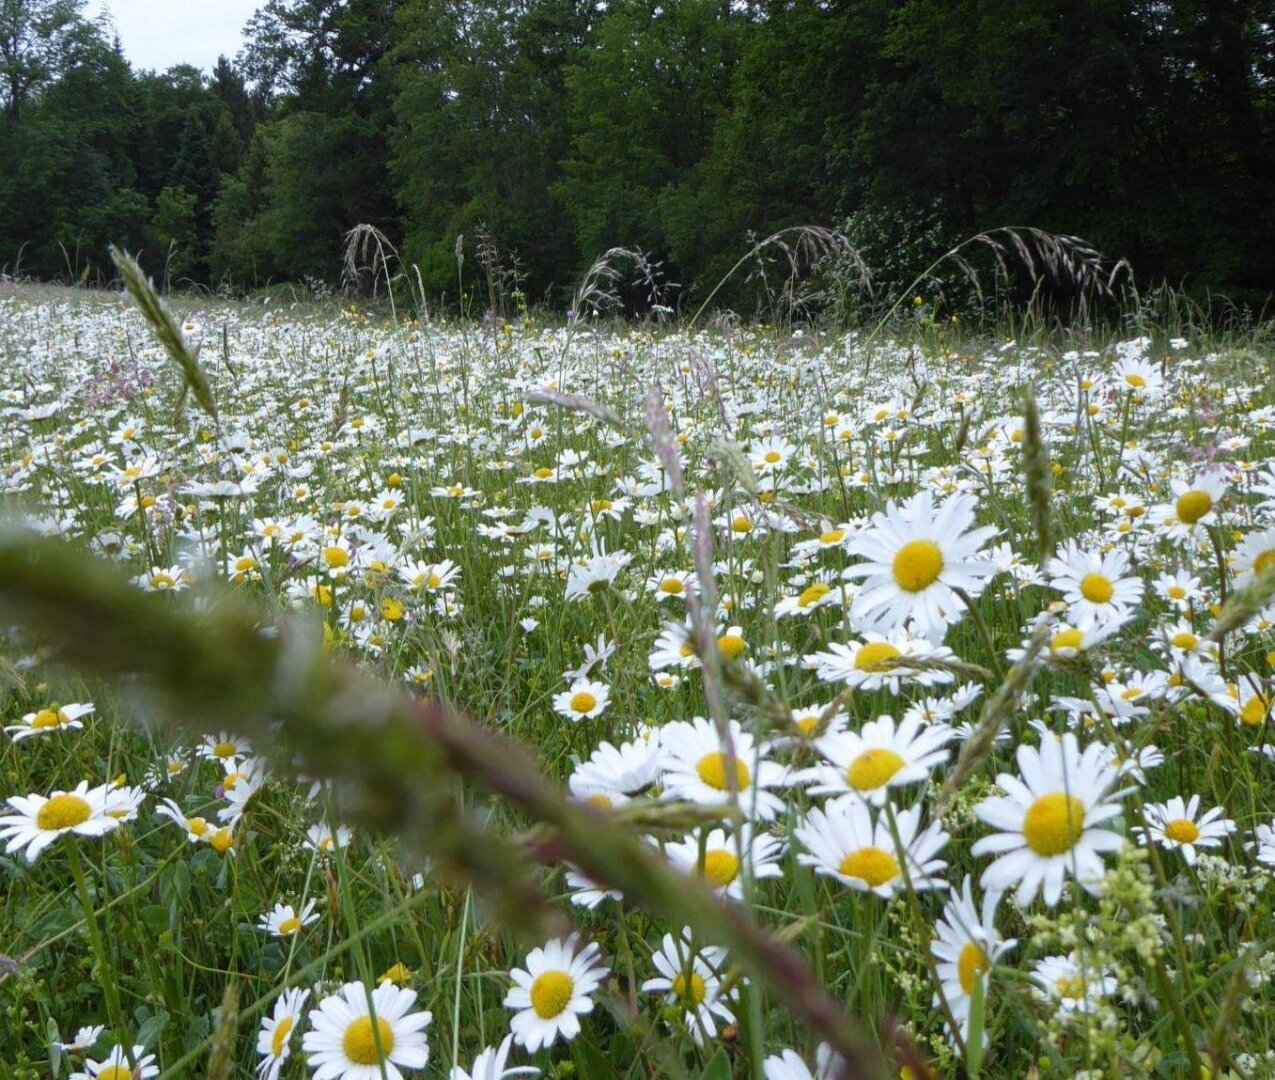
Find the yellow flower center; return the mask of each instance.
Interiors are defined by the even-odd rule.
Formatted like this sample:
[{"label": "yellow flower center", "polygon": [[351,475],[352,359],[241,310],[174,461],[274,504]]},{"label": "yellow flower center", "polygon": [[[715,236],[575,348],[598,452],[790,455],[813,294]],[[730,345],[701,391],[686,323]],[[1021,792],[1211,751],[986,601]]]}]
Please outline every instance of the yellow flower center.
[{"label": "yellow flower center", "polygon": [[1059,632],[1050,640],[1050,650],[1055,654],[1067,649],[1079,651],[1083,641],[1083,634],[1079,629],[1069,628]]},{"label": "yellow flower center", "polygon": [[1175,509],[1176,515],[1181,522],[1190,525],[1196,523],[1211,511],[1213,504],[1212,497],[1205,491],[1192,490],[1186,492],[1176,500]]},{"label": "yellow flower center", "polygon": [[1269,710],[1269,703],[1265,696],[1256,694],[1245,703],[1239,714],[1241,722],[1250,726],[1257,726],[1264,721]]},{"label": "yellow flower center", "polygon": [[735,854],[725,848],[717,848],[706,851],[701,867],[702,877],[715,888],[721,889],[730,885],[738,875],[740,863]]},{"label": "yellow flower center", "polygon": [[1199,642],[1198,636],[1190,632],[1184,631],[1180,631],[1171,638],[1171,644],[1176,648],[1189,651],[1193,650],[1198,646]]},{"label": "yellow flower center", "polygon": [[892,566],[894,578],[899,587],[905,591],[915,593],[923,591],[939,578],[944,566],[942,552],[935,542],[927,540],[915,540],[904,545],[895,555]]},{"label": "yellow flower center", "polygon": [[798,606],[804,609],[819,601],[831,591],[831,587],[825,583],[817,582],[807,587],[798,597]]},{"label": "yellow flower center", "polygon": [[300,919],[294,915],[282,921],[277,928],[280,935],[289,935],[295,933],[300,929],[301,925]]},{"label": "yellow flower center", "polygon": [[1131,387],[1137,389],[1141,389],[1147,387],[1147,382],[1144,376],[1136,373],[1131,373],[1125,376],[1126,383]]},{"label": "yellow flower center", "polygon": [[972,994],[976,978],[987,971],[989,966],[987,957],[983,949],[977,944],[971,941],[966,943],[959,954],[957,964],[958,976],[961,987],[967,995]]},{"label": "yellow flower center", "polygon": [[612,800],[606,794],[600,793],[596,793],[587,797],[584,801],[587,804],[601,810],[610,810],[613,805]]},{"label": "yellow flower center", "polygon": [[213,753],[217,758],[222,759],[233,757],[237,751],[237,747],[233,742],[227,741],[223,741],[216,744],[213,749]]},{"label": "yellow flower center", "polygon": [[350,557],[348,550],[336,545],[324,548],[323,556],[329,567],[336,569],[343,568],[348,565]]},{"label": "yellow flower center", "polygon": [[1052,793],[1036,800],[1027,811],[1023,823],[1023,833],[1029,848],[1038,855],[1050,857],[1062,854],[1072,849],[1084,831],[1085,806],[1077,797],[1063,793]]},{"label": "yellow flower center", "polygon": [[[696,766],[697,774],[706,785],[718,791],[728,791],[728,784],[725,754],[715,751],[701,757]],[[734,766],[737,788],[742,791],[748,787],[751,779],[749,768],[737,756],[734,761]]]},{"label": "yellow flower center", "polygon": [[681,1000],[693,1006],[698,1006],[704,999],[706,995],[706,988],[703,978],[697,973],[692,972],[690,979],[690,985],[688,990],[685,975],[679,974],[673,981],[673,993]]},{"label": "yellow flower center", "polygon": [[875,846],[867,846],[845,855],[838,870],[845,876],[864,880],[871,887],[876,888],[894,879],[899,873],[899,864],[891,853]]},{"label": "yellow flower center", "polygon": [[257,566],[257,560],[250,556],[240,556],[235,563],[235,569],[237,573],[245,573],[253,569]]},{"label": "yellow flower center", "polygon": [[1111,581],[1104,575],[1097,573],[1091,573],[1086,575],[1081,579],[1080,586],[1081,595],[1090,602],[1096,604],[1104,604],[1110,602],[1114,593],[1114,588]]},{"label": "yellow flower center", "polygon": [[1174,600],[1181,600],[1186,598],[1186,589],[1181,586],[1174,585],[1169,587],[1167,591],[1170,598]]},{"label": "yellow flower center", "polygon": [[747,650],[747,644],[743,637],[737,634],[727,634],[718,638],[718,646],[720,650],[728,659],[736,660]]},{"label": "yellow flower center", "polygon": [[151,576],[150,583],[152,588],[158,590],[164,590],[171,589],[175,584],[174,578],[170,575],[164,572],[160,572]]},{"label": "yellow flower center", "polygon": [[1058,978],[1055,982],[1055,987],[1060,997],[1071,1000],[1081,1000],[1085,994],[1085,984],[1081,975],[1071,975]]},{"label": "yellow flower center", "polygon": [[746,516],[740,515],[734,518],[731,524],[731,528],[735,533],[744,534],[749,532],[753,527],[752,523]]},{"label": "yellow flower center", "polygon": [[69,722],[69,718],[60,710],[44,709],[37,713],[30,725],[33,729],[39,730],[57,727]]},{"label": "yellow flower center", "polygon": [[95,1073],[96,1080],[132,1080],[134,1074],[127,1065],[113,1064],[109,1064]]},{"label": "yellow flower center", "polygon": [[62,793],[53,796],[42,805],[36,815],[36,824],[40,829],[49,831],[73,828],[88,820],[92,814],[92,808],[86,800],[74,794]]},{"label": "yellow flower center", "polygon": [[1168,822],[1164,828],[1164,835],[1169,839],[1179,843],[1188,844],[1192,843],[1199,837],[1200,831],[1197,825],[1189,819],[1181,818]]},{"label": "yellow flower center", "polygon": [[821,544],[830,545],[836,544],[843,540],[845,535],[844,530],[836,529],[822,532],[819,538]]},{"label": "yellow flower center", "polygon": [[228,827],[222,827],[210,838],[209,843],[219,854],[224,854],[233,846],[234,840],[233,834]]},{"label": "yellow flower center", "polygon": [[685,591],[685,583],[679,578],[670,576],[663,579],[660,583],[659,587],[660,591],[670,595],[679,595]]},{"label": "yellow flower center", "polygon": [[889,670],[893,665],[893,661],[897,660],[902,654],[895,646],[885,642],[871,642],[863,645],[855,655],[855,666],[857,670],[868,672],[877,672]]},{"label": "yellow flower center", "polygon": [[1275,569],[1275,547],[1259,554],[1254,561],[1253,568],[1255,573],[1260,574],[1268,570]]},{"label": "yellow flower center", "polygon": [[199,817],[195,817],[187,819],[187,830],[192,834],[198,837],[202,837],[207,832],[208,828],[206,820]]},{"label": "yellow flower center", "polygon": [[847,783],[858,791],[870,791],[884,786],[906,763],[900,755],[887,748],[877,748],[864,751],[853,760],[847,770]]},{"label": "yellow flower center", "polygon": [[346,1029],[342,1039],[342,1048],[347,1058],[356,1065],[378,1065],[389,1056],[393,1049],[395,1040],[392,1029],[385,1019],[377,1017],[373,1027],[373,1019],[369,1016],[362,1016],[355,1019]]},{"label": "yellow flower center", "polygon": [[293,1017],[286,1016],[280,1020],[273,1033],[271,1043],[272,1056],[277,1059],[281,1056],[294,1026]]},{"label": "yellow flower center", "polygon": [[574,694],[569,701],[569,706],[572,711],[580,713],[586,713],[594,709],[597,705],[597,701],[594,695],[586,691],[581,691]]},{"label": "yellow flower center", "polygon": [[544,971],[533,981],[530,991],[532,1007],[541,1019],[551,1019],[558,1016],[567,1008],[574,991],[574,982],[567,973],[556,970]]},{"label": "yellow flower center", "polygon": [[780,462],[782,459],[782,455],[778,452],[773,450],[766,453],[764,459],[767,464],[774,464]]}]

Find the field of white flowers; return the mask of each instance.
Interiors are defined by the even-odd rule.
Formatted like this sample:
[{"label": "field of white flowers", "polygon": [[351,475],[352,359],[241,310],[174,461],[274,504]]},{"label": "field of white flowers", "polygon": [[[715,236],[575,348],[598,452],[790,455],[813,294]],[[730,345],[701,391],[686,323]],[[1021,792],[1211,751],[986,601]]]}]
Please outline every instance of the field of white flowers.
[{"label": "field of white flowers", "polygon": [[[548,326],[528,318],[455,324],[392,319],[363,305],[176,305],[215,408],[206,410],[126,296],[20,290],[0,300],[0,476],[11,523],[0,547],[0,1076],[395,1077],[1275,1076],[1275,365],[1269,353],[1164,335],[1032,344],[916,334],[906,339],[722,326]],[[425,697],[519,743],[566,793],[586,827],[538,821],[518,777],[448,789],[442,802],[465,813],[460,838],[400,812],[437,781],[415,774],[378,789],[398,743],[379,751],[376,702]],[[357,660],[362,682],[322,686],[333,712],[349,719],[308,735],[295,715],[244,726],[217,703],[234,700],[255,652],[310,634],[320,658]],[[25,551],[57,536],[111,564],[141,626],[163,627],[138,647],[72,573],[60,588],[72,613],[68,644],[33,638],[19,592]],[[145,677],[87,675],[62,652],[151,653],[234,604],[258,621],[236,641],[241,664],[194,660],[163,676],[189,689],[159,701]],[[588,821],[640,837],[645,851],[728,906],[697,909],[686,924],[568,857],[588,845]],[[554,929],[527,933],[490,887],[507,859],[533,865]],[[738,955],[702,911],[738,909],[792,950]],[[821,1001],[853,1017],[864,1052],[844,1062],[812,1024]]]}]

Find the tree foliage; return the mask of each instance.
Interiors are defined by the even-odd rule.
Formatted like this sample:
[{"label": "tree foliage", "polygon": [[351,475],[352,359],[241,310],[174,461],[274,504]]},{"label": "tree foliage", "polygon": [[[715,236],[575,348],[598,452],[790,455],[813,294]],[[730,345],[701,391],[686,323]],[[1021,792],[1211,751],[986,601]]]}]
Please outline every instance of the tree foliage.
[{"label": "tree foliage", "polygon": [[[707,294],[754,238],[797,223],[873,222],[873,234],[961,236],[1004,224],[1030,225],[1086,237],[1111,254],[1129,257],[1141,278],[1262,298],[1275,286],[1275,21],[1261,0],[737,0],[268,0],[248,24],[245,51],[211,71],[134,72],[110,37],[109,24],[84,17],[82,0],[0,0],[0,265],[46,276],[108,270],[107,242],[128,242],[157,274],[247,288],[278,279],[339,278],[342,234],[360,222],[379,226],[434,293],[456,294],[455,251],[496,250],[516,265],[527,294],[560,305],[595,255],[621,243],[657,254],[687,303]],[[741,301],[738,282],[722,296]]]}]

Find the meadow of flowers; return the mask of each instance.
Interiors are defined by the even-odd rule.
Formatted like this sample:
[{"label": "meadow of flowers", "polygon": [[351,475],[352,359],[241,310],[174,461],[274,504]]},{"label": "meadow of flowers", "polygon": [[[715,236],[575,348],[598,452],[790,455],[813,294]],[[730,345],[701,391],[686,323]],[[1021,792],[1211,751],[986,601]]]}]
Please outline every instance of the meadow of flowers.
[{"label": "meadow of flowers", "polygon": [[[233,592],[263,613],[313,625],[327,652],[519,740],[589,813],[629,823],[670,866],[753,916],[804,957],[818,983],[867,1028],[893,1076],[1273,1076],[1275,1019],[1275,741],[1270,737],[1275,624],[1275,368],[1267,353],[1154,334],[1092,343],[979,341],[921,332],[899,341],[776,328],[546,325],[528,318],[441,325],[345,306],[197,304],[177,308],[217,406],[202,412],[127,298],[47,291],[0,299],[0,468],[10,516],[39,534],[65,537],[118,566],[150,605],[205,611]],[[174,738],[131,682],[84,677],[11,627],[0,692],[0,1072],[5,1078],[204,1076],[370,1080],[403,1076],[831,1079],[854,1074],[726,947],[634,905],[544,844],[535,822],[477,799],[489,835],[533,846],[564,932],[534,941],[503,926],[485,897],[385,835],[344,823],[337,791],[227,718],[200,737]]]}]

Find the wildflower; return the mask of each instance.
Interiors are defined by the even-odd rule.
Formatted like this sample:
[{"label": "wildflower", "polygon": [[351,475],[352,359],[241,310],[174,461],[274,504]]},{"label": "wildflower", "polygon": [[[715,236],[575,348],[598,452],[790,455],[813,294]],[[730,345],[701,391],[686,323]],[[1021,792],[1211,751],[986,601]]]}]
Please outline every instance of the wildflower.
[{"label": "wildflower", "polygon": [[474,1058],[470,1071],[466,1071],[458,1065],[452,1067],[448,1080],[504,1080],[511,1077],[540,1075],[540,1070],[533,1066],[507,1067],[506,1063],[513,1044],[513,1035],[507,1035],[498,1048],[487,1048]]},{"label": "wildflower", "polygon": [[837,795],[852,791],[876,806],[883,806],[890,788],[924,781],[933,769],[945,762],[949,756],[945,746],[952,737],[951,729],[940,723],[923,726],[919,718],[905,719],[896,727],[893,717],[883,716],[865,724],[858,732],[846,731],[826,735],[815,741],[815,747],[827,763],[806,770],[797,777],[810,783],[812,793]]},{"label": "wildflower", "polygon": [[1067,603],[1069,617],[1076,627],[1083,628],[1125,616],[1141,599],[1143,587],[1141,580],[1135,576],[1128,576],[1129,564],[1127,556],[1118,551],[1101,554],[1088,553],[1072,542],[1063,547],[1061,555],[1050,560],[1049,569],[1051,585],[1062,592]]},{"label": "wildflower", "polygon": [[688,1014],[688,1026],[697,1044],[716,1036],[718,1019],[729,1025],[735,1023],[735,1017],[728,1004],[729,996],[723,993],[722,969],[726,958],[726,950],[719,947],[706,946],[696,950],[691,946],[691,932],[684,929],[679,939],[670,933],[664,935],[661,948],[654,953],[652,959],[658,974],[640,984],[642,991],[663,993],[667,1004]]},{"label": "wildflower", "polygon": [[709,831],[702,838],[695,835],[665,845],[665,854],[676,867],[689,875],[700,878],[716,892],[737,900],[743,898],[743,881],[746,874],[754,879],[781,877],[783,872],[777,860],[783,853],[784,843],[772,835],[756,832],[745,824],[737,836],[730,836],[720,828]]},{"label": "wildflower", "polygon": [[570,1042],[581,1030],[579,1016],[591,1013],[594,1003],[590,996],[598,987],[607,973],[601,962],[600,948],[591,942],[577,953],[577,937],[573,935],[564,940],[554,939],[528,954],[525,969],[512,969],[510,976],[514,983],[504,999],[504,1006],[517,1010],[510,1022],[510,1029],[516,1042],[532,1053],[553,1044],[560,1036]]},{"label": "wildflower", "polygon": [[900,811],[894,816],[899,838],[897,846],[888,819],[883,815],[874,823],[868,805],[856,795],[847,795],[830,802],[824,809],[812,809],[794,833],[806,850],[797,857],[799,862],[858,891],[871,892],[888,901],[904,883],[900,854],[906,859],[908,876],[913,889],[944,889],[947,884],[934,875],[942,872],[948,864],[935,858],[947,843],[948,836],[937,822],[919,832],[920,809],[912,808]]},{"label": "wildflower", "polygon": [[844,682],[847,686],[865,691],[885,688],[897,695],[902,683],[929,686],[953,681],[953,674],[939,667],[926,667],[927,663],[947,661],[956,658],[946,647],[904,634],[887,636],[867,631],[864,642],[832,643],[827,651],[816,653],[806,658],[806,664],[813,667],[822,681],[829,682]]},{"label": "wildflower", "polygon": [[131,1048],[132,1064],[128,1052],[122,1045],[115,1045],[105,1059],[100,1061],[86,1060],[84,1070],[70,1074],[69,1080],[149,1080],[160,1075],[159,1067],[154,1064],[155,1055],[145,1053],[145,1047],[138,1045]]},{"label": "wildflower", "polygon": [[32,737],[64,730],[78,730],[84,728],[81,718],[92,714],[95,710],[95,705],[88,703],[72,703],[60,707],[55,705],[24,715],[19,723],[4,728],[5,733],[10,735],[15,743]]},{"label": "wildflower", "polygon": [[[691,722],[677,722],[664,727],[661,739],[665,770],[665,796],[712,806],[724,806],[730,803],[732,787],[728,770],[726,748],[715,726],[705,718],[697,717]],[[782,799],[767,789],[780,785],[784,778],[784,768],[765,758],[752,736],[743,730],[738,721],[730,720],[728,730],[733,756],[734,788],[738,795],[739,808],[746,814],[764,821],[774,818],[783,807]]]},{"label": "wildflower", "polygon": [[1017,884],[1016,901],[1024,907],[1043,889],[1045,903],[1052,907],[1058,902],[1068,872],[1088,891],[1095,892],[1103,873],[1101,855],[1117,851],[1123,843],[1121,835],[1099,826],[1122,812],[1110,792],[1118,774],[1104,745],[1092,742],[1081,754],[1074,734],[1066,733],[1061,739],[1043,738],[1039,749],[1020,744],[1016,757],[1023,779],[1001,772],[996,782],[1007,796],[985,799],[975,807],[975,815],[1000,832],[976,841],[971,850],[975,856],[991,853],[1000,856],[984,871],[980,883],[984,889],[1001,892]]},{"label": "wildflower", "polygon": [[843,1066],[842,1059],[833,1053],[829,1045],[821,1043],[816,1050],[816,1065],[813,1072],[795,1051],[787,1049],[779,1055],[766,1058],[763,1063],[763,1072],[764,1080],[833,1080],[842,1074]]},{"label": "wildflower", "polygon": [[595,718],[605,711],[609,702],[609,687],[605,684],[585,679],[579,679],[573,683],[569,689],[554,696],[553,705],[555,712],[572,721]]},{"label": "wildflower", "polygon": [[314,910],[316,903],[312,900],[307,900],[299,912],[292,904],[276,903],[271,911],[258,920],[258,929],[277,937],[285,938],[297,934],[300,930],[316,921],[318,917]]},{"label": "wildflower", "polygon": [[849,550],[867,561],[846,571],[848,575],[865,579],[852,605],[852,615],[862,624],[888,634],[910,626],[917,635],[940,642],[949,626],[960,620],[965,607],[953,590],[962,588],[969,596],[979,593],[985,580],[996,572],[989,563],[975,558],[982,545],[996,533],[992,527],[973,527],[976,504],[970,496],[954,495],[934,510],[930,491],[923,491],[902,505],[892,503],[848,544]]},{"label": "wildflower", "polygon": [[0,815],[0,840],[7,840],[6,850],[10,855],[25,849],[26,862],[34,863],[42,851],[65,833],[96,838],[117,828],[120,821],[106,813],[106,804],[110,789],[110,785],[101,785],[90,789],[87,781],[83,781],[71,791],[56,791],[47,797],[38,794],[8,797],[7,803],[16,813]]},{"label": "wildflower", "polygon": [[426,1066],[429,1054],[424,1032],[433,1018],[429,1011],[409,1012],[416,1000],[416,993],[385,982],[370,990],[363,982],[349,982],[310,1011],[308,1018],[310,1029],[303,1037],[302,1047],[310,1067],[325,1080],[373,1080],[383,1074],[391,1080],[402,1080],[401,1068],[418,1071]]},{"label": "wildflower", "polygon": [[1092,1012],[1102,1001],[1114,994],[1119,984],[1116,978],[1104,970],[1096,970],[1083,962],[1075,952],[1065,956],[1050,956],[1038,961],[1032,970],[1031,979],[1037,986],[1037,994],[1045,1004],[1066,1014],[1084,1014]]},{"label": "wildflower", "polygon": [[270,1016],[263,1018],[258,1035],[256,1049],[261,1058],[257,1066],[257,1073],[264,1080],[277,1080],[280,1073],[291,1053],[291,1042],[302,1021],[302,1011],[310,993],[309,989],[293,988],[286,991],[276,999]]},{"label": "wildflower", "polygon": [[1002,893],[989,893],[984,896],[981,913],[973,901],[971,877],[966,876],[959,892],[950,897],[936,926],[936,933],[930,947],[936,961],[943,994],[953,1018],[959,1026],[962,1042],[969,1037],[970,1008],[976,981],[985,977],[999,958],[1016,946],[1016,941],[1003,939],[995,924],[995,912]]},{"label": "wildflower", "polygon": [[1189,802],[1176,795],[1163,804],[1145,804],[1146,828],[1138,827],[1134,830],[1145,844],[1153,842],[1164,848],[1180,850],[1188,865],[1194,865],[1198,848],[1217,848],[1236,828],[1235,822],[1222,817],[1224,810],[1216,807],[1200,814],[1200,795],[1192,795]]}]

